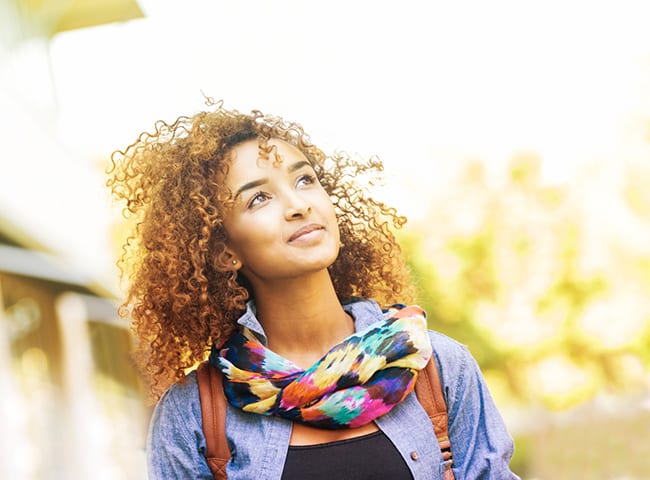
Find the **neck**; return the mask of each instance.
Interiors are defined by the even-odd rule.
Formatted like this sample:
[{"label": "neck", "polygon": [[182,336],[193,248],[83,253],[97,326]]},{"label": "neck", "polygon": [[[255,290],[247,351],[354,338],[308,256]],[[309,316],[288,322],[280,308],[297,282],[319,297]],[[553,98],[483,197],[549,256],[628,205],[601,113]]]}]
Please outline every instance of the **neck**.
[{"label": "neck", "polygon": [[353,321],[344,311],[337,298],[329,273],[325,270],[311,276],[287,281],[280,284],[258,286],[255,290],[257,316],[265,331],[270,349],[302,367],[308,367],[316,361],[333,346],[354,332]]}]

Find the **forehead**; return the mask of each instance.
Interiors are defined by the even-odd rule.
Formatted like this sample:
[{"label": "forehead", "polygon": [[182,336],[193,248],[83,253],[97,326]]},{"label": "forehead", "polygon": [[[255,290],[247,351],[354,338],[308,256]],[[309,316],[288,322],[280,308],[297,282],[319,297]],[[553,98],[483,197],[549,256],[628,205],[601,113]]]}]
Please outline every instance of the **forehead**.
[{"label": "forehead", "polygon": [[261,145],[259,139],[250,139],[236,145],[230,151],[231,162],[235,164],[238,160],[245,162],[256,162],[261,164],[261,166],[266,166],[265,162],[261,161],[267,158],[273,163],[285,161],[285,158],[290,158],[303,160],[307,159],[304,155],[298,148],[291,144],[280,139],[272,138]]},{"label": "forehead", "polygon": [[261,146],[258,139],[251,139],[234,146],[229,153],[229,164],[228,174],[226,178],[226,183],[231,185],[233,181],[237,181],[258,175],[270,169],[282,169],[299,162],[307,161],[311,164],[304,154],[296,147],[280,139],[271,139]]}]

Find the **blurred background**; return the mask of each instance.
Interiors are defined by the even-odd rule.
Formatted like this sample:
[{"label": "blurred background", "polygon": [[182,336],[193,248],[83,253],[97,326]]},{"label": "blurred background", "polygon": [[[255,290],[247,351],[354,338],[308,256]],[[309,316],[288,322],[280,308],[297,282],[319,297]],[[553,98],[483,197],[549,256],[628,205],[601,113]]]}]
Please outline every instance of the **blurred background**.
[{"label": "blurred background", "polygon": [[650,479],[650,28],[650,6],[644,1],[477,1],[329,2],[188,0],[0,0],[0,471],[3,479],[144,479],[144,440],[150,412],[128,354],[132,342],[128,325],[115,314],[122,294],[114,264],[121,239],[120,206],[113,205],[104,184],[110,153],[127,146],[158,119],[169,120],[204,109],[205,96],[224,100],[226,107],[247,111],[257,109],[300,122],[318,145],[366,157],[376,154],[385,164],[385,183],[376,194],[411,219],[400,235],[432,327],[466,343],[478,361],[517,444],[512,466],[524,479]]}]

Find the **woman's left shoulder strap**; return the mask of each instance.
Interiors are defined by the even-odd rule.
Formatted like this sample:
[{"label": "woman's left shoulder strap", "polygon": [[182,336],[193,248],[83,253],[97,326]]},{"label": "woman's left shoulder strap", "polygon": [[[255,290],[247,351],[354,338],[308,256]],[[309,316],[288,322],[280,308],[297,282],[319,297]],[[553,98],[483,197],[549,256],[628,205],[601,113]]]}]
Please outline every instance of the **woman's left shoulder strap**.
[{"label": "woman's left shoulder strap", "polygon": [[425,367],[420,371],[415,386],[415,392],[418,400],[427,413],[433,425],[436,437],[439,443],[443,459],[446,465],[444,480],[452,480],[455,478],[452,470],[453,460],[450,441],[448,431],[448,415],[447,408],[437,364],[433,355]]}]

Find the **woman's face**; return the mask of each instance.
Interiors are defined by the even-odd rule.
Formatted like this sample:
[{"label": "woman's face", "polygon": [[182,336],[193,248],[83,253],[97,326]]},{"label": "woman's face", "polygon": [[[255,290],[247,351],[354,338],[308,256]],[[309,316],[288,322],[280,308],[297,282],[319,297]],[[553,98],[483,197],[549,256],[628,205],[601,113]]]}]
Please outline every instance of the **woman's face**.
[{"label": "woman's face", "polygon": [[231,165],[224,183],[234,196],[234,206],[226,215],[223,222],[228,238],[228,248],[250,282],[254,285],[259,281],[269,281],[295,278],[327,268],[336,259],[339,249],[339,231],[333,205],[328,195],[319,182],[314,171],[306,157],[295,147],[281,140],[271,139],[268,144],[274,148],[268,159],[261,159],[257,138],[237,145],[231,151]]}]

